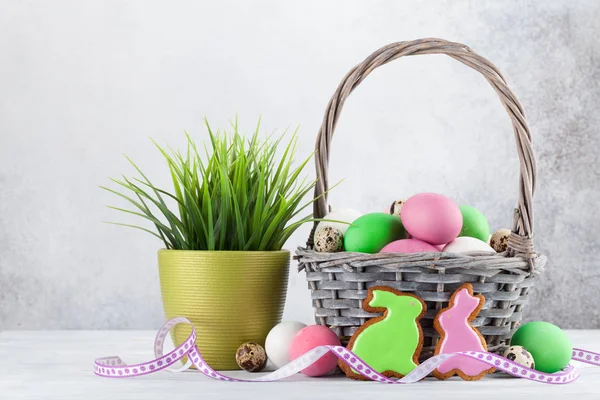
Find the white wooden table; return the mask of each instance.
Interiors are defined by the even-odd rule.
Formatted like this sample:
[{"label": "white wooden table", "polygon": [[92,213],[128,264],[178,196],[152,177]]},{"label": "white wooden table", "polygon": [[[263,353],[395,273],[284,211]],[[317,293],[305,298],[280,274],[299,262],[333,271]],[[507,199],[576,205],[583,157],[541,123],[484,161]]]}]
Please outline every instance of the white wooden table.
[{"label": "white wooden table", "polygon": [[[423,399],[507,399],[552,399],[557,398],[600,399],[600,368],[576,363],[581,375],[578,381],[567,385],[559,386],[536,383],[496,374],[477,382],[465,382],[456,378],[443,382],[431,379],[414,384],[401,386],[351,381],[342,376],[331,378],[309,378],[299,375],[277,383],[230,383],[211,380],[196,372],[172,373],[162,371],[158,373],[138,378],[110,379],[97,377],[92,373],[94,357],[119,355],[130,364],[151,359],[154,333],[149,331],[69,331],[31,332],[9,331],[0,333],[0,400],[30,399],[162,399],[169,400],[181,398],[212,399],[317,399],[342,400],[358,399],[373,400],[418,398]],[[570,331],[569,334],[576,346],[600,352],[600,331]],[[233,376],[249,376],[246,372],[234,371]]]}]

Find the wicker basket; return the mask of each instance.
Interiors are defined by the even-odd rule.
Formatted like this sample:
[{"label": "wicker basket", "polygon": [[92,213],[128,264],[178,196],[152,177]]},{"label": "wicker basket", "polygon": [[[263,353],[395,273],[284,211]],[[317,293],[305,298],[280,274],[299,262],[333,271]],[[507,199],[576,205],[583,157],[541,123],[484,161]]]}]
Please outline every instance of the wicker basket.
[{"label": "wicker basket", "polygon": [[439,39],[423,39],[414,41],[394,43],[377,50],[350,71],[343,79],[328,104],[322,125],[317,137],[315,162],[318,182],[315,191],[314,218],[323,218],[329,210],[327,203],[329,151],[334,130],[345,101],[352,91],[377,67],[404,56],[428,54],[445,54],[480,72],[494,88],[512,121],[520,164],[519,199],[514,214],[514,224],[506,252],[494,255],[478,253],[461,254],[437,253],[404,254],[394,253],[367,254],[346,252],[334,253],[319,253],[312,250],[316,222],[311,232],[306,248],[299,247],[296,253],[300,271],[304,269],[311,293],[317,323],[331,327],[344,342],[367,320],[378,315],[363,311],[361,305],[369,287],[377,285],[389,286],[402,291],[414,293],[427,303],[427,313],[421,321],[425,338],[422,358],[430,357],[439,338],[433,327],[433,319],[438,311],[446,306],[453,291],[464,283],[472,283],[475,292],[485,295],[486,302],[477,319],[473,322],[487,341],[489,351],[502,351],[522,318],[523,308],[536,275],[543,270],[546,258],[535,254],[533,244],[533,226],[532,199],[535,183],[535,164],[530,134],[521,105],[506,84],[504,78],[494,65],[464,45]]}]

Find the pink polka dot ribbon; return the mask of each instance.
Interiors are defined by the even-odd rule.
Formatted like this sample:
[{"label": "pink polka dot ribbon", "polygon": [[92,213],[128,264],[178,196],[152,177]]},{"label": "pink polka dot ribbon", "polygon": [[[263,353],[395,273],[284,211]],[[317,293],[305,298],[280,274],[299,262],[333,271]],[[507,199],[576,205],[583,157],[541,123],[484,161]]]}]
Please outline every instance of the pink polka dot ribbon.
[{"label": "pink polka dot ribbon", "polygon": [[[232,382],[268,382],[281,380],[296,374],[315,362],[327,353],[332,353],[359,374],[373,381],[391,384],[405,384],[417,382],[431,374],[437,367],[450,358],[457,356],[466,356],[488,364],[498,370],[513,376],[542,383],[555,384],[566,384],[574,381],[580,376],[571,364],[561,371],[551,374],[540,372],[523,366],[496,354],[486,352],[472,351],[438,355],[428,359],[403,378],[399,379],[385,377],[377,372],[350,350],[340,346],[319,346],[277,370],[254,379],[242,379],[230,377],[212,369],[204,360],[195,344],[196,338],[196,332],[190,321],[182,317],[178,317],[170,320],[161,328],[156,337],[154,347],[155,359],[148,362],[132,365],[125,364],[120,357],[116,356],[99,358],[94,361],[94,373],[100,377],[120,378],[140,376],[166,369],[177,372],[188,368],[192,363],[201,374],[213,379]],[[192,325],[192,331],[189,337],[180,345],[165,355],[163,350],[165,341],[169,331],[178,324],[188,324]],[[594,365],[600,366],[600,354],[580,349],[574,349],[572,360]],[[186,355],[189,363],[175,370],[169,368],[180,361]]]}]

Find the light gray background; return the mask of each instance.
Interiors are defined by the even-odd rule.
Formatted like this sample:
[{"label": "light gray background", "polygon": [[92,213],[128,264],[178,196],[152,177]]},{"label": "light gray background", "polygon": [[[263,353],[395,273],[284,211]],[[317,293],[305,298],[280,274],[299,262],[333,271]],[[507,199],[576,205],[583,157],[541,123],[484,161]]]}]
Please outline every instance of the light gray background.
[{"label": "light gray background", "polygon": [[[155,328],[163,322],[156,263],[159,242],[140,232],[103,224],[101,220],[124,220],[122,216],[103,207],[121,202],[97,188],[109,177],[133,173],[121,154],[128,154],[159,182],[167,182],[166,166],[148,138],[181,146],[187,129],[198,140],[207,139],[202,117],[223,128],[238,113],[241,126],[250,132],[261,113],[265,131],[300,126],[301,156],[310,153],[327,101],[344,74],[373,50],[390,42],[432,36],[466,43],[499,66],[524,105],[534,135],[540,179],[535,203],[537,249],[550,257],[547,272],[537,283],[528,318],[552,321],[566,327],[600,328],[600,309],[597,304],[600,281],[599,197],[600,103],[600,1],[569,1],[274,1],[0,1],[0,13],[0,329],[85,328]],[[331,181],[347,178],[331,196],[332,205],[379,212],[394,200],[422,191],[437,191],[483,210],[494,228],[510,227],[517,193],[517,161],[509,118],[483,77],[443,55],[401,59],[373,73],[347,102],[333,145]],[[285,318],[310,322],[312,309],[303,275],[292,270]],[[309,231],[307,225],[288,242],[288,249],[303,244]]]}]

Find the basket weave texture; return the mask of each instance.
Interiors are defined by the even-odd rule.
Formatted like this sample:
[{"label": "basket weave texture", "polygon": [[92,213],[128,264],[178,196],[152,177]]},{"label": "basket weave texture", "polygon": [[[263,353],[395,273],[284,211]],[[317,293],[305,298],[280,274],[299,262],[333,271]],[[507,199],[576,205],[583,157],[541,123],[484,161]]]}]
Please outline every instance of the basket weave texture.
[{"label": "basket weave texture", "polygon": [[506,252],[497,254],[481,253],[456,254],[446,253],[424,253],[412,254],[390,253],[369,254],[345,252],[335,253],[320,253],[313,250],[313,242],[316,224],[312,228],[306,247],[299,247],[296,252],[299,271],[305,270],[314,308],[316,322],[334,329],[344,344],[366,320],[381,315],[364,312],[362,302],[371,286],[383,285],[418,295],[427,304],[427,312],[421,321],[425,338],[421,358],[431,357],[439,337],[433,326],[433,320],[438,311],[446,307],[453,292],[464,283],[472,283],[475,292],[484,295],[486,302],[478,317],[473,322],[487,341],[489,351],[499,352],[504,349],[523,316],[523,308],[536,276],[543,271],[547,259],[535,253],[533,243],[533,226],[532,197],[534,192],[536,171],[530,132],[520,103],[507,85],[503,76],[493,64],[462,44],[432,38],[390,44],[377,50],[356,66],[344,77],[328,104],[322,125],[317,135],[315,160],[317,177],[313,218],[323,218],[330,209],[327,202],[329,157],[333,133],[345,101],[353,90],[376,68],[401,57],[428,54],[446,54],[481,73],[497,93],[511,119],[520,163],[519,196],[517,206],[514,211],[514,223]]}]

